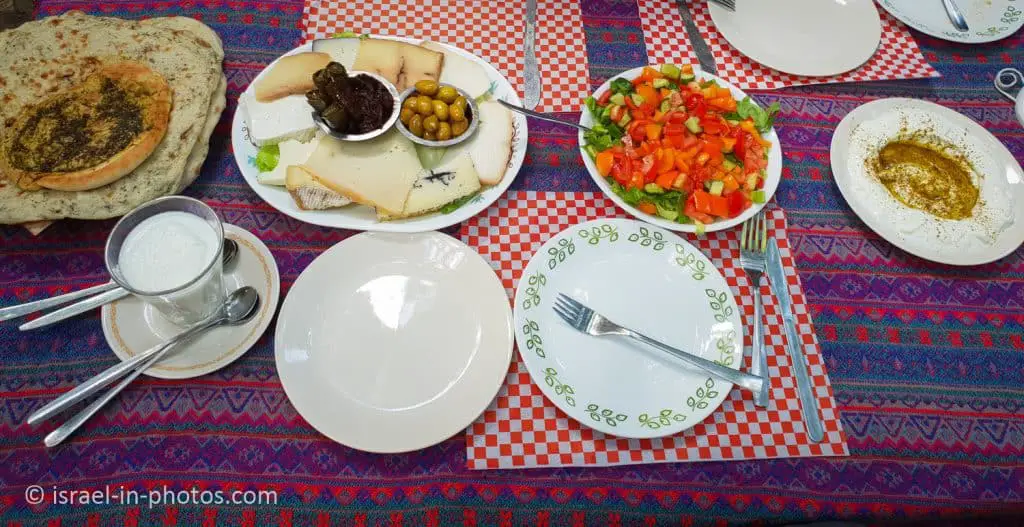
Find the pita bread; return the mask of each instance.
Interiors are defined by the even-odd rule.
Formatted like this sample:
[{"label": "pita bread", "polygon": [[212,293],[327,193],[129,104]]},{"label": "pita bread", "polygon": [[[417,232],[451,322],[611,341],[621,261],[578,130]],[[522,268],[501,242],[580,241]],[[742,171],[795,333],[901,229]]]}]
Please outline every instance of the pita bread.
[{"label": "pita bread", "polygon": [[118,60],[133,60],[143,63],[164,76],[174,93],[173,106],[166,136],[150,156],[133,172],[107,186],[92,190],[73,192],[49,190],[22,192],[9,182],[0,188],[0,223],[16,223],[65,218],[99,219],[120,216],[142,203],[178,191],[188,160],[202,133],[212,99],[210,86],[216,86],[222,74],[219,55],[211,44],[186,31],[167,29],[155,25],[70,12],[63,15],[28,23],[16,29],[0,33],[0,45],[6,52],[0,56],[0,99],[0,135],[9,127],[8,121],[24,107],[49,93],[69,88],[103,64]]}]

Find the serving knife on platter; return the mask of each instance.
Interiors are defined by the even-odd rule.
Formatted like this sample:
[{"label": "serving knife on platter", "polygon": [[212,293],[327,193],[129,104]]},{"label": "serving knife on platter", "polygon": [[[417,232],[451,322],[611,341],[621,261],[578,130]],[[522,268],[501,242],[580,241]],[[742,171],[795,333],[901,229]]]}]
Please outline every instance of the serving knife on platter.
[{"label": "serving knife on platter", "polygon": [[806,361],[802,343],[797,332],[795,318],[792,308],[792,299],[785,277],[777,241],[772,237],[768,243],[766,263],[766,271],[770,281],[770,289],[778,301],[784,324],[787,344],[787,349],[796,379],[796,385],[801,409],[808,435],[813,442],[821,442],[824,437],[824,429],[809,373],[809,367]]},{"label": "serving knife on platter", "polygon": [[684,23],[688,39],[698,59],[699,64],[702,70],[713,75],[717,75],[717,68],[711,51],[698,30],[685,0],[677,0],[677,5]]},{"label": "serving knife on platter", "polygon": [[523,106],[529,110],[533,110],[539,103],[541,87],[539,68],[535,47],[537,11],[537,0],[527,0],[526,12],[524,44],[524,93]]}]

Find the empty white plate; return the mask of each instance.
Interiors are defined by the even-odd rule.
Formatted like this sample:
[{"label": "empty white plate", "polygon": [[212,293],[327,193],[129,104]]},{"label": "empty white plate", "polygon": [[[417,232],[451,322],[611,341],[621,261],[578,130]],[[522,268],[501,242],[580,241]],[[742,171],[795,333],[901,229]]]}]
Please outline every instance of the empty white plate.
[{"label": "empty white plate", "polygon": [[1005,38],[1013,34],[1024,25],[1024,5],[1019,5],[1019,0],[957,0],[956,4],[960,9],[969,27],[969,31],[961,32],[954,27],[940,2],[927,2],[920,0],[879,0],[879,4],[891,14],[907,25],[934,37],[950,41],[975,44],[991,42]]},{"label": "empty white plate", "polygon": [[[736,0],[736,9],[733,13],[709,1],[709,9],[714,24],[726,39],[743,54],[768,67],[791,74],[810,76],[825,76],[838,74],[855,69],[866,62],[875,53],[881,38],[881,25],[878,11],[871,0]],[[937,2],[935,9],[942,10]]]},{"label": "empty white plate", "polygon": [[364,451],[383,453],[409,452],[439,443],[468,427],[492,401],[506,376],[512,353],[513,339],[510,303],[504,288],[489,264],[466,244],[437,232],[416,234],[366,233],[346,239],[317,257],[297,279],[281,307],[275,338],[276,366],[286,394],[299,413],[317,430],[341,444]]}]

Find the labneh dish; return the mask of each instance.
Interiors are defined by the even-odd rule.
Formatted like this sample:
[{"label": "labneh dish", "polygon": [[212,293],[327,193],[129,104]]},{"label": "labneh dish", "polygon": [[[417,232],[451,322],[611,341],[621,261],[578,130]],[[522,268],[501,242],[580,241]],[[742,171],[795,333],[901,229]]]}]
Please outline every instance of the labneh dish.
[{"label": "labneh dish", "polygon": [[[492,83],[485,68],[434,43],[418,45],[401,41],[366,37],[316,40],[311,51],[301,50],[286,56],[267,68],[241,98],[246,138],[260,149],[248,160],[258,171],[258,183],[285,188],[298,211],[337,211],[349,215],[353,209],[368,208],[379,223],[454,211],[488,188],[501,184],[514,154],[515,117],[501,105],[490,100]],[[312,88],[296,96],[301,67],[312,82]],[[375,131],[380,134],[363,140],[349,141],[346,137]],[[397,99],[388,86],[410,90],[405,99]],[[274,100],[258,96],[256,91],[278,95]],[[297,56],[306,58],[289,60],[284,70],[279,65],[284,59]],[[455,71],[445,71],[450,62]],[[316,118],[328,127],[318,127]]]}]

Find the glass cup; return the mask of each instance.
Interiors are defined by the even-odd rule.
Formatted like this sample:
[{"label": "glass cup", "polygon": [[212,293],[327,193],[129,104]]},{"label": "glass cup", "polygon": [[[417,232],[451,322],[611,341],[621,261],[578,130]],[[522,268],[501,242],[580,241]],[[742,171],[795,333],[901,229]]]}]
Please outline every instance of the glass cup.
[{"label": "glass cup", "polygon": [[[156,199],[140,206],[123,217],[114,227],[108,238],[105,250],[105,264],[113,280],[126,290],[149,304],[170,321],[181,326],[191,325],[212,315],[225,301],[222,254],[224,243],[223,225],[212,208],[198,200],[182,196],[169,196]],[[129,236],[142,222],[147,222],[136,236]],[[166,213],[174,213],[169,216],[155,217]],[[197,218],[202,221],[196,221],[182,214]],[[204,228],[212,229],[213,237]]]}]

